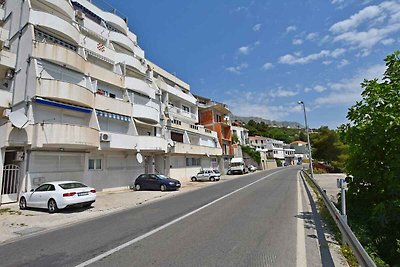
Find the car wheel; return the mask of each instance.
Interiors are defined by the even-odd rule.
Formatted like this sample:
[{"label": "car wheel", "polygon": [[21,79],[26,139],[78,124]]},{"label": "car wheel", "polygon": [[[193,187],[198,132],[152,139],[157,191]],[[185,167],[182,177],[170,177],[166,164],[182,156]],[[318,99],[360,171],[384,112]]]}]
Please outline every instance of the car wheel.
[{"label": "car wheel", "polygon": [[164,192],[164,190],[165,192],[167,188],[166,187],[163,183],[160,187],[160,190]]},{"label": "car wheel", "polygon": [[210,177],[210,181],[214,182],[215,181],[215,177]]},{"label": "car wheel", "polygon": [[48,212],[50,213],[54,213],[58,211],[58,209],[56,201],[54,199],[50,199],[48,202]]},{"label": "car wheel", "polygon": [[141,189],[141,188],[140,184],[136,184],[135,187],[135,191],[140,191]]},{"label": "car wheel", "polygon": [[19,203],[19,207],[21,210],[25,210],[27,207],[26,203],[26,199],[23,197],[21,197]]},{"label": "car wheel", "polygon": [[193,182],[197,181],[197,178],[195,177],[191,177],[191,181]]}]

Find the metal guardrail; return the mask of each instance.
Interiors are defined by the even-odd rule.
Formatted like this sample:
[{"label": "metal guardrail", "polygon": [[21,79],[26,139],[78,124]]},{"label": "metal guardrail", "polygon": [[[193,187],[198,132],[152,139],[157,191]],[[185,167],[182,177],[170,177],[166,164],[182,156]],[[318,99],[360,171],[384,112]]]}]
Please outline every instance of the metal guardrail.
[{"label": "metal guardrail", "polygon": [[363,247],[350,228],[347,224],[343,219],[341,215],[337,209],[329,199],[327,195],[317,183],[307,172],[301,171],[301,175],[307,175],[308,177],[313,183],[322,197],[325,204],[339,229],[342,234],[344,241],[349,245],[358,261],[361,266],[372,267],[376,267],[374,262],[370,257]]}]

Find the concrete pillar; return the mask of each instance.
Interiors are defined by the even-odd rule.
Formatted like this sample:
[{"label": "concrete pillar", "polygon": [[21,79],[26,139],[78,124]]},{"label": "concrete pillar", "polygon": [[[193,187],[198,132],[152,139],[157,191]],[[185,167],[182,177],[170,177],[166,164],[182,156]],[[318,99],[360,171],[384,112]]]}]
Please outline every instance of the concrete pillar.
[{"label": "concrete pillar", "polygon": [[5,158],[5,148],[1,148],[0,151],[0,206],[2,202],[2,198],[1,193],[2,187],[1,189],[3,182],[3,170]]}]

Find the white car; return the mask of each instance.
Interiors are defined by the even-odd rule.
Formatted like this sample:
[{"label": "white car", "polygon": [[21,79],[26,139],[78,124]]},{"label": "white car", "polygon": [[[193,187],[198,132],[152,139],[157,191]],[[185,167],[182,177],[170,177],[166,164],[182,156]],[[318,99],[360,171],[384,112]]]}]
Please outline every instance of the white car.
[{"label": "white car", "polygon": [[249,165],[248,168],[249,171],[251,172],[255,172],[257,169],[258,168],[253,165]]},{"label": "white car", "polygon": [[196,175],[191,177],[191,181],[195,182],[196,181],[201,180],[218,181],[220,180],[221,174],[218,170],[201,170],[201,171],[196,174]]},{"label": "white car", "polygon": [[57,181],[55,182],[48,182],[41,185],[35,189],[33,189],[29,192],[22,193],[19,200],[19,206],[21,210],[32,207],[33,208],[47,208],[49,213],[53,213],[58,211],[58,209],[62,209],[68,207],[80,206],[85,207],[89,207],[96,201],[96,190],[80,182],[74,181]]}]

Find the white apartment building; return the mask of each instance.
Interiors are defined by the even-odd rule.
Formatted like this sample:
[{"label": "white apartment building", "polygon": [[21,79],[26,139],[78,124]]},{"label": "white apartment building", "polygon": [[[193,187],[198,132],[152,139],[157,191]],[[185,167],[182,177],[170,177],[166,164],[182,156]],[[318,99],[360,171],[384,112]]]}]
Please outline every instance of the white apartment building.
[{"label": "white apartment building", "polygon": [[284,143],[283,141],[273,139],[260,136],[250,136],[249,139],[250,145],[259,151],[265,152],[269,158],[273,158],[277,160],[281,160],[281,161],[285,160]]},{"label": "white apartment building", "polygon": [[284,150],[284,154],[285,160],[286,165],[294,165],[296,160],[295,153],[295,149],[292,149],[290,145],[288,144],[284,144],[283,146]]},{"label": "white apartment building", "polygon": [[167,161],[167,168],[170,176],[190,180],[190,177],[194,175],[202,169],[219,169],[222,154],[222,150],[218,141],[217,133],[204,127],[203,125],[199,125],[198,106],[196,98],[190,92],[190,86],[181,80],[153,63],[148,62],[151,67],[155,81],[160,89],[161,97],[161,106],[162,114],[161,122],[165,127],[164,135],[168,141],[169,147]]},{"label": "white apartment building", "polygon": [[231,128],[232,134],[237,136],[240,145],[247,145],[249,144],[249,140],[248,131],[246,128],[242,127],[239,125],[233,122]]},{"label": "white apartment building", "polygon": [[[213,138],[216,133],[191,128],[196,123],[197,113],[196,103],[189,93],[168,84],[168,73],[154,68],[160,76],[153,79],[152,65],[146,61],[144,51],[138,46],[136,35],[128,29],[127,20],[103,10],[86,0],[6,0],[0,7],[1,32],[0,37],[0,77],[5,77],[0,88],[0,165],[1,203],[16,201],[19,192],[30,190],[45,181],[69,179],[81,181],[100,190],[127,186],[141,173],[170,173],[174,154],[196,155],[200,154],[192,145],[206,145],[207,149],[201,152],[201,158],[217,155],[218,147],[213,147],[208,137]],[[190,112],[190,118],[178,126],[189,128],[183,131],[185,140],[182,144],[192,146],[180,148],[171,141],[172,117],[165,119],[165,113],[173,114],[173,108],[165,109],[169,103],[181,104],[180,109]],[[191,131],[200,134],[191,136]],[[208,148],[215,148],[211,153]]]}]

